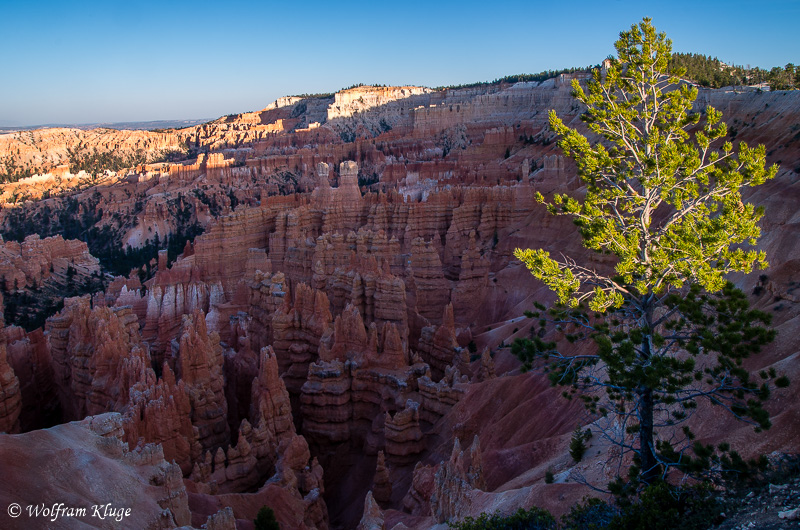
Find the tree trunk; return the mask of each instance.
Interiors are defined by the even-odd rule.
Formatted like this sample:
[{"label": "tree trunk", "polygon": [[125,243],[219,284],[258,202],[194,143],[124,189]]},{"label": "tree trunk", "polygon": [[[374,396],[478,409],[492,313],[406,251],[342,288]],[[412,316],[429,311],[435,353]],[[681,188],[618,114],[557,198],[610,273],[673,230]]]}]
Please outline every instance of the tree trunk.
[{"label": "tree trunk", "polygon": [[[659,474],[658,462],[656,458],[654,444],[654,406],[653,389],[643,384],[639,388],[638,392],[639,398],[639,433],[641,468],[641,480],[647,484],[652,484]],[[642,355],[646,364],[650,359],[653,353],[652,337],[653,329],[652,325],[653,319],[652,297],[648,296],[643,304],[644,314],[644,327],[647,331],[642,342]]]},{"label": "tree trunk", "polygon": [[647,484],[651,484],[658,478],[659,474],[658,462],[654,452],[654,423],[653,419],[654,407],[652,389],[648,388],[643,388],[639,393],[639,412],[640,428],[639,435],[641,467],[641,480]]}]

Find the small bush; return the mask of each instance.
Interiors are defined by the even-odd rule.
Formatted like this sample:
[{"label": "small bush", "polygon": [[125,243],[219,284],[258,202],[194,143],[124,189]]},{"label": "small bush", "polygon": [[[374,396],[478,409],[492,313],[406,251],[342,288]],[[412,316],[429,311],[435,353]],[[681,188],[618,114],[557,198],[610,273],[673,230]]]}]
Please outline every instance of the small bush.
[{"label": "small bush", "polygon": [[612,522],[619,514],[619,509],[615,506],[607,503],[597,498],[585,498],[582,503],[574,505],[571,509],[569,513],[563,516],[561,521],[563,530],[596,530],[608,528]]},{"label": "small bush", "polygon": [[569,447],[569,452],[571,456],[576,463],[581,461],[587,449],[585,442],[591,438],[592,434],[590,429],[582,430],[579,425],[573,432]]},{"label": "small bush", "polygon": [[610,529],[646,528],[652,530],[670,530],[676,528],[683,530],[695,530],[706,529],[716,522],[722,511],[722,506],[714,496],[712,488],[709,484],[699,484],[691,487],[677,488],[662,482],[646,488],[635,502],[624,508],[621,514],[615,518],[609,526]]},{"label": "small bush", "polygon": [[254,521],[255,530],[280,530],[280,526],[276,519],[273,509],[267,506],[262,506],[257,515]]},{"label": "small bush", "polygon": [[552,471],[551,470],[547,470],[545,474],[545,479],[544,479],[546,484],[552,484],[554,481],[554,475]]},{"label": "small bush", "polygon": [[455,523],[448,523],[448,527],[460,530],[554,530],[556,527],[556,522],[552,515],[546,510],[537,507],[533,507],[529,510],[525,510],[521,508],[515,513],[506,517],[497,512],[490,514],[482,513],[478,518],[466,517],[463,521]]}]

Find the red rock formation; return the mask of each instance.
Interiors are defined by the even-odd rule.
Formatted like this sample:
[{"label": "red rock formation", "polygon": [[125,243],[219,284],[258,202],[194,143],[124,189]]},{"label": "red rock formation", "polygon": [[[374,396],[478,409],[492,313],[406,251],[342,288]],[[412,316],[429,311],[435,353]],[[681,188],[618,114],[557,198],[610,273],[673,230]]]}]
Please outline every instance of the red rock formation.
[{"label": "red rock formation", "polygon": [[278,361],[275,353],[271,347],[261,349],[260,356],[259,376],[253,381],[250,418],[253,423],[266,428],[278,445],[295,434],[295,429],[292,418],[288,392],[283,380],[278,375]]},{"label": "red rock formation", "polygon": [[331,361],[320,361],[309,365],[308,378],[301,389],[300,410],[303,416],[303,432],[313,443],[325,445],[343,442],[350,439],[350,430],[353,412],[351,400],[352,394],[351,389],[352,379],[350,374],[351,362]]},{"label": "red rock formation", "polygon": [[328,528],[328,511],[322,496],[324,492],[322,481],[322,469],[315,459],[311,458],[309,448],[303,436],[296,435],[288,440],[284,440],[278,448],[279,457],[276,467],[276,475],[271,479],[291,491],[295,491],[303,497],[304,505],[304,523],[311,528]]},{"label": "red rock formation", "polygon": [[4,278],[7,289],[21,289],[33,286],[42,286],[45,282],[54,281],[61,285],[67,285],[67,269],[72,267],[74,275],[71,281],[80,282],[100,271],[99,261],[90,254],[86,243],[76,240],[64,240],[60,235],[41,239],[36,234],[25,238],[22,243],[11,241],[0,244],[0,278]]},{"label": "red rock formation", "polygon": [[382,327],[380,343],[380,351],[368,359],[368,364],[372,367],[388,370],[403,370],[409,366],[409,355],[407,349],[407,345],[402,339],[397,327],[394,323],[390,323]]},{"label": "red rock formation", "polygon": [[22,407],[22,402],[19,381],[7,360],[7,354],[5,342],[0,342],[0,432],[11,433],[19,432],[19,417]]},{"label": "red rock formation", "polygon": [[228,320],[231,326],[230,340],[233,344],[233,348],[227,348],[224,352],[224,365],[225,395],[228,406],[227,420],[232,432],[236,430],[243,419],[248,417],[250,413],[253,381],[259,374],[259,355],[252,347],[254,341],[248,330],[252,325],[252,320],[244,312],[239,312]]},{"label": "red rock formation", "polygon": [[58,400],[54,378],[53,365],[48,342],[41,328],[25,334],[21,328],[11,326],[3,329],[1,341],[7,342],[7,359],[19,381],[23,408],[20,414],[20,429],[24,432],[34,429],[52,426],[62,421],[61,414],[61,406]]},{"label": "red rock formation", "polygon": [[406,495],[403,500],[403,509],[410,514],[415,515],[427,516],[431,514],[431,505],[430,500],[434,492],[435,486],[435,470],[433,466],[424,466],[418,461],[415,465],[412,476],[412,482]]},{"label": "red rock formation", "polygon": [[[138,321],[128,306],[119,308],[95,308],[89,318],[89,332],[95,345],[93,354],[89,363],[89,370],[92,375],[91,389],[87,394],[87,410],[89,414],[97,414],[111,410],[122,410],[129,401],[129,389],[138,383],[152,384],[154,379],[146,344],[141,343],[138,334]],[[73,379],[76,394],[79,398],[82,392],[79,379]]]},{"label": "red rock formation", "polygon": [[[228,216],[221,219],[206,233],[195,241],[194,252],[194,263],[202,273],[206,282],[221,282],[226,293],[230,293],[247,270],[248,260],[241,258],[248,255],[249,249],[269,249],[268,256],[274,270],[285,270],[283,263],[287,246],[285,227],[285,218],[287,210],[297,208],[306,203],[306,198],[298,194],[287,197],[271,197],[259,207],[240,209]],[[281,222],[283,222],[283,230],[281,234]]]},{"label": "red rock formation", "polygon": [[138,322],[130,307],[113,308],[101,307],[91,308],[89,297],[66,299],[64,311],[47,320],[54,375],[60,401],[65,418],[82,418],[88,414],[112,411],[122,411],[129,401],[129,389],[137,382],[147,383],[150,360],[146,345],[142,344],[138,332]]},{"label": "red rock formation", "polygon": [[331,201],[332,193],[329,179],[330,171],[330,165],[324,162],[319,162],[316,167],[316,176],[315,187],[312,193],[312,199],[315,205],[323,205]]},{"label": "red rock formation", "polygon": [[481,310],[480,305],[471,303],[475,300],[481,300],[485,298],[489,285],[489,276],[490,262],[486,255],[482,255],[479,249],[473,232],[471,232],[469,246],[462,252],[458,282],[452,292],[452,304],[454,308],[455,320],[459,322],[472,322]]},{"label": "red rock formation", "polygon": [[203,527],[206,530],[236,530],[236,522],[233,511],[230,507],[226,507],[215,514],[208,517],[207,521]]},{"label": "red rock formation", "polygon": [[152,345],[156,362],[164,361],[163,354],[172,340],[178,338],[182,332],[182,316],[197,311],[208,313],[212,305],[220,302],[223,298],[222,285],[218,283],[207,283],[197,279],[198,270],[189,261],[183,261],[180,266],[157,274],[147,293],[145,326],[142,331],[142,337]]},{"label": "red rock formation", "polygon": [[439,382],[435,383],[427,375],[418,379],[419,392],[422,399],[422,407],[421,416],[422,420],[432,424],[436,423],[441,417],[447,414],[450,410],[463,396],[467,385],[467,376],[462,376],[458,370],[450,366],[445,369],[445,374]]},{"label": "red rock formation", "polygon": [[424,361],[431,366],[434,376],[441,376],[445,370],[453,361],[460,350],[456,339],[453,308],[452,303],[444,307],[441,326],[430,326],[423,328],[419,343],[419,351]]},{"label": "red rock formation", "polygon": [[259,470],[259,459],[247,437],[253,437],[253,430],[245,419],[240,426],[238,441],[235,446],[229,446],[226,451],[221,447],[216,450],[212,460],[212,452],[207,452],[205,461],[195,463],[190,479],[195,482],[199,491],[215,494],[248,490],[263,483],[264,479]]},{"label": "red rock formation", "polygon": [[204,450],[225,446],[230,440],[229,427],[227,421],[227,404],[224,394],[224,385],[222,351],[217,333],[208,333],[205,322],[205,316],[202,311],[197,311],[192,316],[184,315],[183,332],[178,345],[173,344],[172,361],[176,368],[175,372],[183,384],[190,401],[192,410],[191,414],[192,424],[199,429],[199,441]]},{"label": "red rock formation", "polygon": [[470,496],[473,491],[486,489],[480,451],[480,444],[477,434],[467,452],[462,450],[458,438],[455,441],[450,459],[446,462],[442,462],[439,469],[435,475],[433,494],[430,499],[431,511],[438,523],[442,523],[454,518],[459,518],[470,512]]},{"label": "red rock formation", "polygon": [[284,298],[284,305],[275,312],[272,323],[274,339],[273,347],[288,390],[293,394],[299,394],[308,372],[308,365],[317,359],[321,340],[332,332],[332,319],[327,296],[321,291],[313,289],[304,284],[298,284],[293,299],[287,294]]},{"label": "red rock formation", "polygon": [[19,166],[30,165],[46,171],[56,166],[68,163],[68,149],[79,151],[78,146],[88,146],[101,152],[110,151],[126,155],[133,154],[138,148],[155,153],[158,149],[177,148],[181,139],[175,134],[144,131],[97,129],[86,131],[77,129],[59,128],[48,128],[29,132],[30,140],[26,141],[16,135],[4,135],[0,140],[0,156],[15,155]]},{"label": "red rock formation", "polygon": [[404,267],[400,254],[399,243],[396,239],[388,242],[383,231],[375,232],[361,228],[358,233],[350,232],[345,236],[339,234],[323,235],[318,238],[313,260],[315,264],[312,282],[316,288],[325,290],[331,302],[331,308],[334,313],[341,312],[348,303],[359,309],[366,324],[374,322],[380,327],[387,322],[395,322],[405,334],[408,323],[406,304],[405,284],[401,278],[392,273],[392,269],[403,271]]},{"label": "red rock formation", "polygon": [[411,254],[411,275],[413,279],[412,287],[415,294],[415,308],[418,314],[432,322],[439,324],[442,310],[450,301],[449,287],[444,277],[438,251],[434,247],[431,242],[426,242],[421,238],[413,239]]},{"label": "red rock formation", "polygon": [[392,485],[387,467],[386,466],[384,452],[379,450],[376,466],[376,470],[373,482],[372,490],[374,494],[375,501],[382,504],[386,504],[390,502],[392,494]]},{"label": "red rock formation", "polygon": [[496,377],[494,360],[488,347],[483,349],[480,359],[480,367],[479,376],[481,381],[485,381]]},{"label": "red rock formation", "polygon": [[246,281],[246,286],[248,314],[253,320],[252,325],[248,325],[246,332],[250,339],[250,349],[257,350],[273,342],[273,314],[283,305],[286,295],[287,281],[283,272],[272,274],[259,271],[254,273],[251,280]]},{"label": "red rock formation", "polygon": [[374,325],[367,329],[359,311],[353,306],[348,304],[342,313],[336,317],[334,324],[333,345],[329,349],[323,345],[320,350],[320,357],[324,360],[337,360],[341,361],[354,360],[361,364],[365,363],[367,358],[373,358],[377,356],[377,329]]},{"label": "red rock formation", "polygon": [[133,309],[140,321],[143,322],[146,316],[146,300],[143,296],[142,285],[138,278],[127,278],[119,276],[115,278],[108,286],[104,294],[105,302],[103,305],[116,306],[121,306],[130,305]]},{"label": "red rock formation", "polygon": [[419,404],[409,399],[406,403],[404,409],[396,413],[393,417],[387,412],[384,423],[384,434],[386,442],[385,451],[388,458],[392,461],[406,463],[414,461],[414,456],[424,451],[424,438],[420,427]]},{"label": "red rock formation", "polygon": [[138,446],[140,442],[160,444],[167,459],[177,463],[185,475],[191,471],[193,462],[199,459],[201,451],[199,440],[199,430],[192,425],[192,405],[184,382],[176,382],[175,375],[166,363],[163,368],[162,377],[156,384],[137,384],[130,390],[130,402],[124,416],[125,439],[131,447]]},{"label": "red rock formation", "polygon": [[385,530],[386,527],[383,514],[371,491],[366,494],[364,505],[364,510],[363,515],[359,524],[356,530]]},{"label": "red rock formation", "polygon": [[253,382],[250,412],[250,422],[243,420],[240,425],[236,445],[231,445],[227,449],[219,448],[214,453],[206,452],[205,461],[195,464],[191,477],[193,481],[210,485],[206,490],[210,492],[229,492],[246,491],[263,484],[266,478],[275,472],[275,467],[282,447],[297,437],[291,415],[289,395],[278,373],[278,364],[274,353],[270,347],[261,349],[258,375]]},{"label": "red rock formation", "polygon": [[409,366],[408,353],[394,324],[385,324],[380,339],[374,321],[367,329],[357,309],[349,304],[344,312],[336,318],[331,347],[324,344],[320,347],[320,361],[309,365],[308,378],[301,390],[301,411],[303,418],[303,431],[313,443],[326,447],[347,440],[363,440],[370,452],[382,445],[383,426],[380,422],[382,412],[402,407],[415,379],[427,371],[426,365]]}]

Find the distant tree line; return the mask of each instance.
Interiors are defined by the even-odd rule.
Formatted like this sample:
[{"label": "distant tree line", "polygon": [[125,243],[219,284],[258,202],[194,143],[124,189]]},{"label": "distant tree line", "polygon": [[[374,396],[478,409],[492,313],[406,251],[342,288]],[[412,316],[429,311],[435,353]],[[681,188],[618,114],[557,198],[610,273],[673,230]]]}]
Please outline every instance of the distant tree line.
[{"label": "distant tree line", "polygon": [[490,81],[478,82],[466,84],[442,86],[435,88],[435,90],[474,88],[484,86],[490,86],[504,84],[511,84],[521,82],[542,82],[558,76],[562,74],[570,74],[580,72],[588,72],[595,68],[599,67],[599,64],[594,66],[565,68],[557,70],[548,70],[533,74],[519,74],[507,76]]},{"label": "distant tree line", "polygon": [[305,99],[323,99],[330,98],[334,97],[335,93],[304,93],[300,94],[296,94],[289,97],[297,97]]},{"label": "distant tree line", "polygon": [[774,67],[770,70],[768,78],[771,90],[789,90],[800,89],[800,68],[796,67],[793,63],[788,63],[784,68],[778,67]]},{"label": "distant tree line", "polygon": [[356,83],[342,89],[339,91],[344,91],[353,89],[367,86],[368,87],[374,87],[378,88],[380,87],[384,88],[388,85],[382,84],[374,84]]},{"label": "distant tree line", "polygon": [[[714,57],[693,53],[673,53],[669,69],[685,68],[684,78],[705,87],[712,88],[720,88],[725,86],[750,85],[769,83],[771,90],[781,90],[800,89],[800,69],[791,62],[782,68],[778,66],[768,70],[757,67],[753,68],[726,64]],[[521,82],[542,82],[560,75],[587,72],[599,67],[599,64],[594,66],[566,68],[555,70],[547,70],[534,74],[524,74],[510,75],[490,81],[437,87],[436,90],[471,88]]]},{"label": "distant tree line", "polygon": [[692,53],[673,53],[670,63],[670,70],[681,68],[685,69],[684,78],[705,87],[712,88],[718,88],[726,86],[749,85],[768,83],[772,90],[787,90],[800,88],[800,72],[792,62],[782,68],[778,66],[768,70],[757,67],[748,67],[725,64],[715,57]]}]

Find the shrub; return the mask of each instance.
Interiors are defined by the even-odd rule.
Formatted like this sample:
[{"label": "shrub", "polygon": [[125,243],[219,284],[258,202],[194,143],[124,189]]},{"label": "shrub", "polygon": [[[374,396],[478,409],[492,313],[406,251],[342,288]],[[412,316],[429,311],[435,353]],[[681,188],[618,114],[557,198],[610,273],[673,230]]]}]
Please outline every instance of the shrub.
[{"label": "shrub", "polygon": [[591,438],[592,434],[590,429],[582,430],[579,425],[573,432],[569,447],[569,453],[575,462],[580,462],[587,449],[585,442]]},{"label": "shrub", "polygon": [[708,528],[719,521],[723,506],[715,497],[711,486],[705,483],[686,487],[676,487],[662,482],[648,487],[642,491],[635,500],[619,495],[615,504],[610,504],[598,498],[586,499],[581,503],[572,507],[569,513],[562,517],[561,523],[564,530],[593,530],[597,529],[624,530],[632,529],[665,530],[676,528],[683,530],[696,530]]},{"label": "shrub", "polygon": [[714,496],[712,488],[709,484],[703,483],[688,487],[677,488],[665,483],[658,483],[647,488],[641,493],[637,501],[630,504],[622,509],[622,513],[613,520],[608,528],[615,529],[646,528],[650,530],[670,530],[676,528],[683,530],[706,529],[712,525],[722,512],[722,506]]},{"label": "shrub", "polygon": [[273,509],[267,506],[262,506],[254,520],[255,530],[280,530],[280,526],[276,519]]},{"label": "shrub", "polygon": [[608,527],[619,513],[619,509],[615,506],[607,503],[597,498],[585,498],[582,503],[574,505],[571,509],[570,512],[562,517],[562,528],[565,530],[591,530],[604,529]]},{"label": "shrub", "polygon": [[552,515],[546,510],[537,507],[533,507],[529,510],[525,510],[521,508],[514,514],[506,516],[502,515],[498,512],[491,514],[482,513],[478,518],[466,517],[463,521],[455,523],[448,523],[448,527],[460,530],[550,530],[556,528],[556,522]]}]

